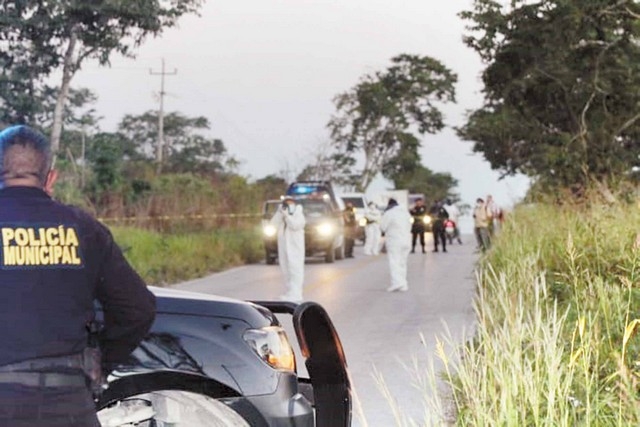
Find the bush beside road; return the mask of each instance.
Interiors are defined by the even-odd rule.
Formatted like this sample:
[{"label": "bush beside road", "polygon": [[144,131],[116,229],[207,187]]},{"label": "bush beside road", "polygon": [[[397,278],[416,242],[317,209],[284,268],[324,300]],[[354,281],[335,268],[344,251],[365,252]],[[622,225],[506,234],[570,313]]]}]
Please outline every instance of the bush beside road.
[{"label": "bush beside road", "polygon": [[253,227],[220,229],[197,232],[168,233],[131,227],[111,227],[115,240],[123,250],[128,260],[148,284],[160,286],[196,278],[235,266],[257,262],[265,258],[260,233]]},{"label": "bush beside road", "polygon": [[511,426],[640,425],[638,398],[640,340],[635,335],[640,316],[640,252],[635,243],[640,217],[637,206],[594,206],[577,208],[538,205],[533,207],[521,206],[507,221],[491,252],[481,261],[477,305],[478,327],[475,340],[455,355],[460,361],[458,368],[449,368],[448,379],[454,390],[453,396],[458,410],[457,425],[474,426],[498,425]]}]

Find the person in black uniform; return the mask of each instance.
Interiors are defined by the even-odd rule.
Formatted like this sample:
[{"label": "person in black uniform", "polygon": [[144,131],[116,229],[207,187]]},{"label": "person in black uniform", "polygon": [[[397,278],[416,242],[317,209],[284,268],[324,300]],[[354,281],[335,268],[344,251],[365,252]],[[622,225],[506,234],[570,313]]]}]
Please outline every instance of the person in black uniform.
[{"label": "person in black uniform", "polygon": [[138,275],[126,261],[107,228],[79,209],[58,203],[50,197],[57,174],[51,167],[52,155],[49,143],[44,136],[25,126],[13,126],[0,132],[0,255],[0,349],[0,426],[24,427],[60,426],[99,426],[84,359],[89,341],[89,326],[95,323],[94,301],[99,302],[103,308],[104,324],[98,335],[105,369],[125,361],[147,333],[155,317],[155,298]]},{"label": "person in black uniform", "polygon": [[353,252],[357,230],[357,226],[358,226],[355,212],[355,208],[351,202],[346,202],[344,212],[343,210],[344,226],[345,256],[349,258],[353,258]]},{"label": "person in black uniform", "polygon": [[415,248],[418,238],[418,236],[422,249],[422,253],[425,253],[425,227],[424,218],[427,212],[427,209],[422,199],[417,199],[413,208],[409,211],[413,219],[411,231],[412,235],[412,246],[411,253],[415,253]]},{"label": "person in black uniform", "polygon": [[435,201],[430,210],[430,214],[433,220],[432,231],[433,229],[434,245],[434,252],[438,252],[439,241],[442,245],[442,251],[447,253],[446,246],[446,241],[445,220],[449,218],[448,212],[446,210],[442,201]]}]

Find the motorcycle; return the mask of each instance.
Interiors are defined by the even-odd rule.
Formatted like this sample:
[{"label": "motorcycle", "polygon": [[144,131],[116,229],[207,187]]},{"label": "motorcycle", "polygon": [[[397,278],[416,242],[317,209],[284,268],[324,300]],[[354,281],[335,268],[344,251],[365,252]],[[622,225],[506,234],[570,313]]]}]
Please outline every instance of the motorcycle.
[{"label": "motorcycle", "polygon": [[455,223],[451,220],[447,219],[444,224],[445,230],[445,235],[447,239],[449,244],[452,244],[454,238],[456,238],[456,231],[457,231]]}]

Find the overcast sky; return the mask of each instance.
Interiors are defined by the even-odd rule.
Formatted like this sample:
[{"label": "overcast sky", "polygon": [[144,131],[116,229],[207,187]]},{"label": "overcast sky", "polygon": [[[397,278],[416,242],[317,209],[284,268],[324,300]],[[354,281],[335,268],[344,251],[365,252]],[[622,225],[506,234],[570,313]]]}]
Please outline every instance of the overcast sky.
[{"label": "overcast sky", "polygon": [[[99,95],[97,108],[103,130],[112,131],[125,113],[138,114],[158,107],[159,77],[150,75],[149,68],[159,73],[162,57],[168,72],[176,70],[178,74],[166,77],[165,111],[176,111],[193,116],[205,115],[212,124],[210,136],[222,139],[230,153],[242,161],[240,172],[255,179],[286,170],[298,172],[320,145],[328,141],[327,123],[334,110],[332,97],[355,86],[362,76],[388,67],[390,58],[401,53],[428,55],[437,59],[458,74],[457,105],[444,106],[447,124],[453,126],[464,124],[466,111],[481,106],[480,61],[476,54],[462,43],[464,24],[456,14],[471,6],[471,0],[209,0],[203,6],[200,16],[182,17],[179,27],[166,31],[161,38],[149,40],[139,49],[135,60],[115,58],[111,69],[88,65],[73,80],[74,87],[89,87]],[[499,204],[509,205],[523,197],[528,181],[521,177],[500,181],[480,155],[472,155],[472,143],[460,141],[449,128],[437,135],[424,137],[421,152],[424,165],[436,172],[450,172],[459,182],[458,190],[464,202],[473,204],[476,197],[492,193]]]}]

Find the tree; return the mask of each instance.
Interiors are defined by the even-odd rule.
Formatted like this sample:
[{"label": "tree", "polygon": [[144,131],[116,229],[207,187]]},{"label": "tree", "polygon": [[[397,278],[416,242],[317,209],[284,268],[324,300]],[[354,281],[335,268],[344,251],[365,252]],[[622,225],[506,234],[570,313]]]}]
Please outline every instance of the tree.
[{"label": "tree", "polygon": [[[178,112],[167,113],[164,119],[165,151],[162,157],[165,161],[165,170],[172,172],[227,173],[232,171],[240,164],[233,156],[229,155],[222,140],[208,138],[198,133],[210,129],[209,120],[203,116],[190,118]],[[157,132],[158,111],[149,111],[139,116],[126,115],[119,125],[119,130],[130,142],[132,149],[125,151],[133,159],[143,159],[151,161],[155,159],[155,144]]]},{"label": "tree", "polygon": [[417,150],[417,144],[405,146],[398,154],[397,156],[386,163],[383,169],[383,175],[393,181],[395,188],[402,189],[406,189],[411,193],[424,194],[427,202],[432,202],[437,200],[450,199],[455,203],[460,199],[459,194],[454,191],[458,184],[457,179],[453,178],[451,174],[447,173],[435,173],[428,168],[422,165],[420,156]]},{"label": "tree", "polygon": [[272,199],[277,199],[281,196],[285,194],[287,187],[287,182],[282,178],[272,174],[264,177],[260,179],[256,180],[255,184],[263,200]]},{"label": "tree", "polygon": [[[196,12],[203,0],[142,0],[134,1],[112,0],[52,0],[7,0],[0,3],[0,59],[3,70],[0,81],[5,88],[3,95],[22,86],[30,93],[37,91],[43,80],[55,70],[61,70],[62,77],[53,115],[51,141],[54,152],[58,151],[65,106],[72,78],[86,60],[95,59],[102,65],[107,65],[114,53],[129,56],[149,36],[157,36],[166,28],[174,26],[182,15]],[[29,100],[21,97],[3,98],[5,103],[17,104],[14,109],[19,120],[26,120],[29,106],[22,105]]]},{"label": "tree", "polygon": [[[443,116],[436,103],[455,102],[455,91],[454,86],[458,77],[436,59],[412,55],[400,55],[392,58],[392,65],[385,71],[366,76],[351,90],[337,96],[334,100],[337,111],[328,124],[335,151],[332,157],[340,169],[356,178],[355,187],[360,191],[366,188],[371,181],[387,162],[398,154],[405,145],[416,143],[417,139],[414,132],[421,134],[439,132],[444,126]],[[359,171],[354,173],[352,167],[358,162],[356,157],[360,154],[364,155],[364,167]]]},{"label": "tree", "polygon": [[92,166],[93,178],[91,188],[93,193],[99,198],[104,192],[117,190],[123,183],[122,169],[123,163],[123,148],[126,144],[125,137],[119,134],[105,133],[99,133],[92,138],[92,148],[89,152],[88,159]]},{"label": "tree", "polygon": [[623,178],[638,162],[640,148],[640,4],[631,0],[544,0],[536,2],[513,0],[508,8],[493,0],[475,0],[473,9],[460,15],[470,22],[466,44],[476,50],[487,65],[482,75],[484,85],[485,103],[483,107],[471,113],[467,122],[458,132],[461,137],[474,143],[474,151],[482,153],[494,169],[499,170],[505,175],[523,173],[558,187],[581,189],[594,185],[606,195],[611,182]]}]

